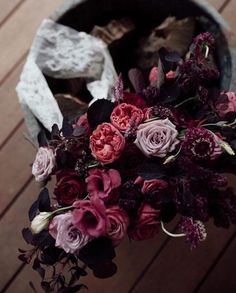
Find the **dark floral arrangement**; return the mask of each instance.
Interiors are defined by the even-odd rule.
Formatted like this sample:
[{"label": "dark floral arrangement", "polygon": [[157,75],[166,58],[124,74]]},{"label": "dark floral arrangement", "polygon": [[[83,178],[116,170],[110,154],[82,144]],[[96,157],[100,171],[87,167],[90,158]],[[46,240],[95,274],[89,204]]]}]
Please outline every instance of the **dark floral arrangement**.
[{"label": "dark floral arrangement", "polygon": [[[50,198],[48,189],[44,187],[30,209],[29,214],[32,229],[23,229],[23,236],[27,243],[35,247],[29,251],[21,251],[20,259],[28,263],[33,260],[33,267],[42,277],[42,288],[47,292],[76,292],[85,287],[80,282],[80,277],[86,275],[85,267],[91,269],[96,277],[103,278],[112,276],[117,269],[113,260],[115,256],[114,248],[128,235],[131,240],[140,241],[154,237],[161,229],[170,236],[184,236],[192,248],[197,247],[206,237],[205,223],[212,217],[216,226],[228,228],[231,223],[236,225],[236,198],[232,188],[228,187],[228,180],[225,173],[235,173],[236,168],[236,93],[218,90],[220,74],[214,63],[214,37],[209,33],[203,33],[195,38],[188,53],[184,59],[176,53],[163,48],[159,50],[158,66],[153,68],[148,75],[134,68],[129,71],[129,81],[126,87],[120,75],[112,94],[113,102],[105,99],[98,100],[91,105],[85,114],[72,121],[65,119],[61,130],[54,124],[50,137],[42,132],[39,136],[39,149],[32,168],[36,181],[47,183],[53,175],[56,179],[54,197]],[[167,231],[165,224],[173,220],[178,214],[180,220],[179,224],[180,234],[173,234]],[[45,267],[52,267],[51,275],[45,272]],[[134,93],[124,88],[133,88]]]}]

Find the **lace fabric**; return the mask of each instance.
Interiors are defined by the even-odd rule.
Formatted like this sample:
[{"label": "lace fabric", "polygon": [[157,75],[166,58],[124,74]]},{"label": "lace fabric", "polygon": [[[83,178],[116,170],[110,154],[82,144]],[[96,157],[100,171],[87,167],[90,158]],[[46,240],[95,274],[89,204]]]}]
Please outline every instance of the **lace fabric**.
[{"label": "lace fabric", "polygon": [[30,134],[34,140],[41,128],[36,126],[38,120],[46,129],[50,130],[53,124],[56,123],[61,127],[63,118],[60,110],[43,74],[44,73],[54,78],[77,78],[82,77],[89,81],[87,87],[93,97],[92,103],[96,100],[102,98],[111,99],[110,91],[117,77],[114,67],[112,59],[106,45],[103,41],[84,32],[78,32],[75,30],[57,23],[49,19],[45,19],[42,23],[38,30],[16,89],[26,118],[26,123],[29,129]]}]

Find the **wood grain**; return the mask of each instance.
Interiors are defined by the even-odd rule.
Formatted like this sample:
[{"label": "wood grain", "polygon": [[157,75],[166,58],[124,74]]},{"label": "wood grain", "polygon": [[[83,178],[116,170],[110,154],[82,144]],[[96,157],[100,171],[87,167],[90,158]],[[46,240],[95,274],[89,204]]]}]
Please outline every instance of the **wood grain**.
[{"label": "wood grain", "polygon": [[[19,191],[29,178],[31,175],[31,169],[30,164],[33,162],[36,151],[29,142],[27,142],[23,136],[23,134],[26,130],[23,124],[14,135],[3,148],[0,153],[0,184],[1,188],[0,205],[0,214],[14,198]],[[21,212],[19,209],[19,215]]]},{"label": "wood grain", "polygon": [[217,228],[211,223],[207,225],[208,237],[206,241],[201,244],[199,248],[191,251],[190,249],[183,239],[172,239],[166,246],[162,253],[150,267],[149,269],[142,279],[133,290],[128,292],[136,293],[145,292],[153,293],[157,292],[162,293],[168,292],[169,293],[174,293],[178,292],[185,293],[193,292],[193,291],[198,283],[202,278],[209,267],[218,255],[222,248],[235,231],[235,226],[228,230],[226,230]]},{"label": "wood grain", "polygon": [[229,24],[231,27],[235,35],[236,32],[235,29],[236,21],[235,16],[236,6],[236,2],[235,0],[231,0],[227,6],[225,8],[222,13],[222,15]]},{"label": "wood grain", "polygon": [[4,83],[0,88],[0,109],[4,109],[5,110],[1,112],[0,119],[0,125],[4,125],[4,127],[1,127],[0,134],[0,147],[2,144],[20,121],[23,119],[23,115],[20,106],[15,89],[16,86],[18,82],[20,74],[21,73],[24,62],[23,60],[16,68],[10,76],[8,77]]},{"label": "wood grain", "polygon": [[217,10],[219,10],[222,6],[227,0],[207,0],[207,2],[211,5]]},{"label": "wood grain", "polygon": [[4,0],[1,0],[0,3],[0,8],[1,6],[0,13],[0,27],[4,22],[8,20],[8,18],[12,13],[14,11],[21,5],[21,3],[25,1],[26,0],[12,0],[8,1]]},{"label": "wood grain", "polygon": [[1,29],[0,32],[0,46],[1,50],[0,61],[0,80],[2,80],[6,74],[29,48],[31,44],[36,31],[42,20],[51,14],[64,0],[52,0],[54,1],[42,0],[38,1],[32,0],[28,0],[23,3],[14,15],[14,17],[9,19]]},{"label": "wood grain", "polygon": [[235,293],[236,289],[236,280],[235,276],[236,266],[235,256],[236,248],[236,238],[234,238],[233,242],[232,242],[227,250],[214,269],[203,284],[200,290],[196,291],[196,293],[206,293],[210,292],[219,293],[225,292],[230,293]]},{"label": "wood grain", "polygon": [[[1,252],[0,257],[0,268],[1,274],[0,291],[15,272],[17,268],[21,265],[21,262],[17,259],[18,255],[18,248],[23,248],[27,247],[23,239],[21,234],[21,230],[30,224],[27,217],[28,213],[28,210],[32,203],[36,199],[38,192],[38,187],[33,181],[26,190],[22,194],[1,221],[0,236],[0,248]],[[23,290],[18,292],[24,292]]]}]

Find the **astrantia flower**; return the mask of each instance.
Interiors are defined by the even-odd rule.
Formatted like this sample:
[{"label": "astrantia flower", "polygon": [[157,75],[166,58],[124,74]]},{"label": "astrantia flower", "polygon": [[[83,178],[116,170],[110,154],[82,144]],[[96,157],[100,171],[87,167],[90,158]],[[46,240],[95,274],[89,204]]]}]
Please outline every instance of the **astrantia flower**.
[{"label": "astrantia flower", "polygon": [[40,147],[37,152],[35,160],[32,167],[32,173],[35,177],[35,179],[37,182],[41,182],[48,178],[49,176],[52,172],[55,167],[56,163],[55,155],[55,151],[51,148],[47,147]]},{"label": "astrantia flower", "polygon": [[72,224],[72,219],[73,219],[71,211],[67,213],[55,216],[51,222],[49,228],[49,232],[52,237],[56,240],[55,245],[57,247],[63,248],[66,253],[74,253],[86,245],[92,238],[89,236],[84,234],[76,227]]},{"label": "astrantia flower", "polygon": [[186,235],[186,239],[190,244],[192,249],[198,247],[200,243],[201,242],[205,240],[207,235],[206,230],[204,224],[200,221],[195,221],[191,218],[186,217],[182,217],[180,224],[180,228]]},{"label": "astrantia flower", "polygon": [[156,105],[156,106],[148,108],[146,108],[143,110],[144,114],[144,120],[147,120],[158,117],[158,118],[162,119],[166,119],[167,118],[172,121],[175,121],[175,118],[173,112],[168,108],[161,105]]},{"label": "astrantia flower", "polygon": [[132,124],[139,125],[143,119],[143,114],[141,110],[135,106],[130,104],[123,103],[114,108],[110,118],[112,123],[116,128],[122,132],[126,131],[130,126]]},{"label": "astrantia flower", "polygon": [[219,156],[222,152],[222,148],[218,145],[217,141],[217,137],[210,132],[206,129],[202,128],[197,128],[193,127],[186,130],[185,137],[184,141],[182,145],[182,149],[186,155],[191,157],[192,158],[200,160],[205,160],[209,159],[212,160]]},{"label": "astrantia flower", "polygon": [[90,137],[90,146],[92,153],[93,156],[99,161],[103,163],[111,163],[117,159],[120,155],[125,145],[125,140],[123,136],[121,134],[112,124],[108,123],[103,123],[97,127],[94,131]]},{"label": "astrantia flower", "polygon": [[148,157],[154,156],[155,157],[159,157],[163,158],[170,152],[174,151],[179,141],[177,138],[178,132],[174,124],[168,119],[162,120],[156,120],[152,121],[142,124],[138,127],[137,133],[137,137],[135,141],[136,146]]}]

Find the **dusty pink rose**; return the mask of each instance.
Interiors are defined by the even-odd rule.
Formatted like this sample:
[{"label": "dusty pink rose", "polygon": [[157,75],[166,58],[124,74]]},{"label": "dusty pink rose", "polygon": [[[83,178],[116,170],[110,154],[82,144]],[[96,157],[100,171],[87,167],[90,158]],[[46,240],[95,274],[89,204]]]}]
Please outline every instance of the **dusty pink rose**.
[{"label": "dusty pink rose", "polygon": [[176,77],[176,72],[171,70],[170,71],[166,73],[166,78],[168,79],[172,79]]},{"label": "dusty pink rose", "polygon": [[73,126],[73,128],[76,128],[83,127],[86,133],[89,133],[89,125],[87,117],[87,113],[86,113],[82,115],[81,115],[77,121]]},{"label": "dusty pink rose", "polygon": [[71,211],[67,213],[55,216],[51,222],[49,226],[49,232],[52,237],[56,240],[55,245],[57,247],[63,248],[66,253],[73,253],[77,251],[86,245],[92,238],[89,236],[84,234],[76,227],[72,224],[72,219],[73,219]]},{"label": "dusty pink rose", "polygon": [[217,101],[216,109],[222,118],[223,116],[229,112],[236,112],[236,93],[232,92],[222,92],[218,102]]},{"label": "dusty pink rose", "polygon": [[175,148],[179,141],[177,138],[178,133],[174,124],[168,119],[151,121],[140,125],[138,128],[135,142],[136,146],[148,157],[154,156],[163,158],[168,154],[166,153],[172,152]]},{"label": "dusty pink rose", "polygon": [[142,110],[133,105],[124,103],[122,103],[115,107],[111,115],[111,121],[114,126],[122,132],[125,132],[132,125],[138,126],[141,123],[143,119],[143,114]]},{"label": "dusty pink rose", "polygon": [[103,170],[96,168],[89,171],[89,175],[86,179],[87,186],[87,190],[89,194],[90,197],[95,197],[99,198],[105,202],[108,201],[112,200],[112,201],[117,199],[119,194],[118,192],[118,188],[121,184],[121,179],[120,175],[118,171],[113,169],[105,170]]},{"label": "dusty pink rose", "polygon": [[99,161],[103,163],[111,163],[117,159],[118,159],[125,145],[125,140],[123,136],[121,134],[112,124],[108,123],[103,123],[97,127],[94,131],[90,137],[90,146],[92,153],[93,156]]},{"label": "dusty pink rose", "polygon": [[146,204],[144,204],[140,209],[138,214],[138,218],[135,224],[130,230],[128,233],[130,238],[137,241],[142,240],[144,240],[152,238],[159,230],[160,223],[159,218],[160,211],[153,209],[150,205]]},{"label": "dusty pink rose", "polygon": [[32,173],[35,177],[35,179],[37,182],[41,182],[45,180],[52,172],[55,167],[56,163],[55,154],[54,150],[48,147],[40,147],[37,152],[35,160],[32,167]]},{"label": "dusty pink rose", "polygon": [[111,239],[114,246],[117,246],[124,238],[127,232],[127,229],[129,224],[129,220],[128,216],[124,210],[123,210],[118,206],[112,206],[106,210],[107,217],[108,219],[108,223],[107,236]]},{"label": "dusty pink rose", "polygon": [[106,233],[107,225],[107,221],[106,210],[104,204],[100,199],[96,198],[92,198],[89,200],[81,200],[74,202],[73,207],[75,208],[72,213],[73,217],[72,222],[81,232],[92,237],[98,237],[105,234]]},{"label": "dusty pink rose", "polygon": [[142,193],[146,194],[148,193],[152,193],[156,191],[166,189],[168,187],[168,183],[165,181],[161,179],[155,179],[145,180],[141,177],[140,176],[135,180],[135,184],[141,185],[141,189]]},{"label": "dusty pink rose", "polygon": [[158,78],[158,67],[153,67],[150,72],[149,75],[149,81],[152,86],[155,86],[157,84]]}]

